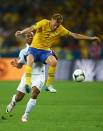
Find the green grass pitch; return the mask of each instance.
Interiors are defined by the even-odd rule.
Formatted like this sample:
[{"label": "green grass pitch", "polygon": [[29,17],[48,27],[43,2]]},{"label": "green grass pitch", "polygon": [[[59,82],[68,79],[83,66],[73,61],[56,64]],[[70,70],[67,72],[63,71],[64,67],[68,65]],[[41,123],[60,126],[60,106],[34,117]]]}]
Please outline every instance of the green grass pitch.
[{"label": "green grass pitch", "polygon": [[[21,117],[25,111],[26,105],[29,99],[30,95],[27,94],[23,100],[19,103],[17,103],[15,107],[10,114],[6,115],[5,112],[6,107],[9,103],[11,100],[12,95],[16,93],[16,89],[19,83],[20,82],[0,82],[0,131],[103,131],[103,82],[93,82],[87,83],[89,82],[83,82],[79,83],[66,81],[58,81],[53,83],[57,90],[57,93],[53,94],[49,93],[51,92],[46,92],[43,87],[43,89],[37,100],[37,104],[30,114],[28,118],[28,122],[26,123],[22,123],[21,121]],[[1,119],[2,115],[6,116],[6,120]]]}]

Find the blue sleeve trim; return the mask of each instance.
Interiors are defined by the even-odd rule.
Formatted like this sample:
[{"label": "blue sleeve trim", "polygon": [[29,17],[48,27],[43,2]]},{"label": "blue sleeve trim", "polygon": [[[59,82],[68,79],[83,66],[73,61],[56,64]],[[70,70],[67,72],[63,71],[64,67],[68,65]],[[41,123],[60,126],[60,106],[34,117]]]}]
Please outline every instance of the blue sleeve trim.
[{"label": "blue sleeve trim", "polygon": [[34,24],[32,25],[35,26],[38,24],[36,23]]}]

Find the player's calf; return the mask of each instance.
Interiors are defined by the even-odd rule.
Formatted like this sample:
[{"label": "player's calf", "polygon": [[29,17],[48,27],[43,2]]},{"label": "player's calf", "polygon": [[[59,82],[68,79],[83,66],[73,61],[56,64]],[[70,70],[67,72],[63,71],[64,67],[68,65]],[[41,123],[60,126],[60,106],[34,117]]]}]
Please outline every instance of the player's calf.
[{"label": "player's calf", "polygon": [[24,114],[21,119],[22,122],[27,122],[27,118],[29,114],[32,110],[33,108],[36,104],[36,99],[38,95],[40,92],[37,87],[32,87],[31,92],[31,97],[27,104],[27,106]]},{"label": "player's calf", "polygon": [[25,94],[19,91],[18,91],[16,95],[13,95],[12,99],[10,103],[7,107],[6,109],[6,113],[7,113],[11,112],[14,107],[16,104],[16,102],[18,102],[23,99],[23,98],[25,95]]},{"label": "player's calf", "polygon": [[15,99],[16,95],[13,95],[12,100],[9,105],[8,105],[6,109],[6,113],[12,112],[11,111],[15,105],[16,104],[16,100]]}]

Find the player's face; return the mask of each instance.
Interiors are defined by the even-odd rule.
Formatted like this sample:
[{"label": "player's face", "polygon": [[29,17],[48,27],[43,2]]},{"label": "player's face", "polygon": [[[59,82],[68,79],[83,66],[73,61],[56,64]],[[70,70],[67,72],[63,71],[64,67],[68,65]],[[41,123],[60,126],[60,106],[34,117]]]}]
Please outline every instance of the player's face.
[{"label": "player's face", "polygon": [[26,35],[26,41],[27,43],[31,43],[33,38],[33,33],[32,32],[27,34]]},{"label": "player's face", "polygon": [[60,23],[58,23],[55,19],[51,19],[50,26],[50,27],[53,31],[57,29],[60,25]]}]

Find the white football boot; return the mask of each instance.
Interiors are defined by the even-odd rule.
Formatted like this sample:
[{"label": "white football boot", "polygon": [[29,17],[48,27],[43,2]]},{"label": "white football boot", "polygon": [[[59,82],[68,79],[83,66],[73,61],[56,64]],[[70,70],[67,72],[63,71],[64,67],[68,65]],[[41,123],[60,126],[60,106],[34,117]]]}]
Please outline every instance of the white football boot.
[{"label": "white football boot", "polygon": [[48,85],[50,86],[45,86],[45,90],[48,91],[50,91],[52,93],[56,93],[56,89],[54,89],[52,85]]},{"label": "white football boot", "polygon": [[26,116],[22,116],[21,119],[22,122],[27,122],[27,117]]},{"label": "white football boot", "polygon": [[7,106],[6,111],[6,113],[12,112],[10,111],[13,109],[14,105],[13,106],[12,102]]}]

